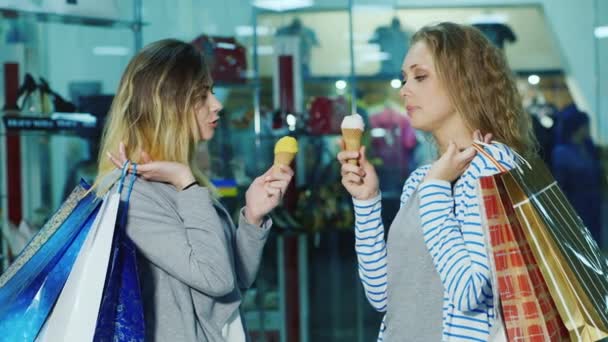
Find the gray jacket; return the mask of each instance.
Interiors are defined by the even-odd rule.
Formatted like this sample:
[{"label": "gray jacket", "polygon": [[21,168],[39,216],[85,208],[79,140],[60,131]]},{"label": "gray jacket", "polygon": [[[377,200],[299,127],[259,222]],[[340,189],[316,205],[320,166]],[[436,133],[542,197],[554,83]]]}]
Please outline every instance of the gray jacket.
[{"label": "gray jacket", "polygon": [[128,213],[127,233],[139,250],[139,272],[145,311],[146,341],[222,341],[221,330],[230,317],[239,307],[241,300],[241,290],[250,287],[254,281],[261,260],[263,247],[267,239],[271,224],[268,219],[261,227],[247,223],[241,211],[238,229],[233,223],[225,209],[212,197],[206,188],[197,186],[179,192],[171,185],[137,179],[131,195]]}]

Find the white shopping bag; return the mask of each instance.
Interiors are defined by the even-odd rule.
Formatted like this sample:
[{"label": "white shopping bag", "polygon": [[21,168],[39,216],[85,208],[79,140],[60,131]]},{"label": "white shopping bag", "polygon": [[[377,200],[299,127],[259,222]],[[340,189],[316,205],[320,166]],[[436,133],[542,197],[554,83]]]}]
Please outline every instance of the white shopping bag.
[{"label": "white shopping bag", "polygon": [[36,340],[37,341],[92,341],[95,333],[96,325],[108,267],[120,199],[120,195],[117,191],[105,196],[99,212],[70,273],[66,283],[51,313],[47,319]]}]

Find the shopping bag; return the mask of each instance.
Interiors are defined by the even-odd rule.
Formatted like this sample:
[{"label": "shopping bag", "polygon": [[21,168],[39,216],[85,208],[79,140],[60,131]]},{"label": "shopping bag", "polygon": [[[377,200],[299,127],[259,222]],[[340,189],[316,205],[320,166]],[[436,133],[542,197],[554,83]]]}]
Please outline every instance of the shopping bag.
[{"label": "shopping bag", "polygon": [[68,276],[70,271],[97,213],[101,200],[94,194],[86,192],[86,184],[81,184],[74,192],[84,196],[80,199],[76,196],[71,198],[75,203],[65,203],[59,211],[32,240],[3,276],[0,291],[0,335],[3,341],[33,341],[51,310]]},{"label": "shopping bag", "polygon": [[[503,184],[519,221],[526,240],[538,265],[562,320],[568,331],[571,339],[579,341],[596,341],[608,337],[608,265],[597,244],[562,192],[542,161],[535,157],[524,159],[520,157],[520,162],[517,167],[498,176]],[[480,145],[476,145],[479,152],[485,154],[496,166],[500,165]]]},{"label": "shopping bag", "polygon": [[496,284],[501,302],[501,309],[508,340],[526,342],[539,341],[569,341],[568,333],[560,317],[556,306],[551,297],[548,289],[523,233],[503,184],[495,175],[479,178],[479,188],[481,192],[483,208],[482,215],[484,224],[487,228],[492,253],[494,269],[496,273]]},{"label": "shopping bag", "polygon": [[[85,182],[81,181],[53,215],[43,226],[0,277],[0,304],[10,299],[10,294],[15,292],[18,287],[27,285],[28,279],[38,274],[40,270],[47,266],[53,256],[59,253],[60,247],[65,246],[67,241],[74,237],[80,224],[84,223],[89,214],[100,204],[101,200],[92,194],[88,193],[89,187]],[[54,236],[61,226],[61,234]]]},{"label": "shopping bag", "polygon": [[68,278],[54,307],[36,341],[91,341],[93,338],[106,276],[120,197],[120,193],[116,192],[107,195],[94,224],[87,237]]},{"label": "shopping bag", "polygon": [[[145,331],[142,300],[137,267],[137,255],[135,246],[126,233],[127,216],[130,196],[136,177],[132,176],[124,201],[120,201],[117,224],[115,231],[106,281],[94,337],[94,341],[106,341],[110,342],[121,341],[144,341]],[[137,173],[137,165],[133,163],[134,173]],[[118,192],[123,187],[121,183]]]}]

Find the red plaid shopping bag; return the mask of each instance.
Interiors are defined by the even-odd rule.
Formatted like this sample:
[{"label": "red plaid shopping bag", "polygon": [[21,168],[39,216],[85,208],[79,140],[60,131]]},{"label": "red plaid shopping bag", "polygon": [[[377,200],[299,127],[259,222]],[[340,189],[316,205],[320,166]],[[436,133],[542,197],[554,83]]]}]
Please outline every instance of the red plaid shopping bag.
[{"label": "red plaid shopping bag", "polygon": [[493,176],[480,178],[480,187],[484,205],[484,214],[489,233],[498,283],[498,290],[501,302],[502,313],[509,341],[535,342],[554,341],[569,341],[568,332],[561,319],[528,243],[525,237],[512,205],[501,180]]}]

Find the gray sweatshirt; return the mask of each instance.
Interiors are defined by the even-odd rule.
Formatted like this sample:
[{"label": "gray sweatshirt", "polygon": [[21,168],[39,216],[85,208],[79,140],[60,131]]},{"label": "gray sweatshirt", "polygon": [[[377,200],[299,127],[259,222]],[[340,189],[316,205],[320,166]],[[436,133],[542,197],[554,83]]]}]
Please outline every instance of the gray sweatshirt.
[{"label": "gray sweatshirt", "polygon": [[179,192],[171,185],[139,179],[135,182],[128,212],[127,233],[139,250],[139,271],[144,307],[144,316],[146,328],[146,341],[222,341],[221,329],[240,306],[241,300],[241,290],[250,287],[254,281],[261,260],[263,247],[267,239],[271,223],[268,219],[260,227],[247,223],[241,211],[238,229],[234,225],[225,209],[212,197],[206,188],[197,186]]}]

